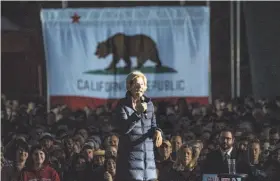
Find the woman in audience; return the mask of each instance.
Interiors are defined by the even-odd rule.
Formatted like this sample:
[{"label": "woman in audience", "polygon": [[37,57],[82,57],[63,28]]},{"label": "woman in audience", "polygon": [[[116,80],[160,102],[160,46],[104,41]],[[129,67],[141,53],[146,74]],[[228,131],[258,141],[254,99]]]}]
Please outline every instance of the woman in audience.
[{"label": "woman in audience", "polygon": [[48,159],[46,151],[44,150],[42,146],[38,145],[34,146],[31,149],[30,156],[31,154],[30,165],[25,169],[24,169],[21,175],[20,181],[40,180],[56,181],[60,181],[60,179],[58,173],[52,168],[48,165]]},{"label": "woman in audience", "polygon": [[195,157],[195,149],[190,145],[185,144],[183,145],[182,145],[178,152],[176,161],[175,162],[170,172],[169,177],[166,181],[201,181],[202,177],[201,176],[200,169],[197,163],[197,161]]}]

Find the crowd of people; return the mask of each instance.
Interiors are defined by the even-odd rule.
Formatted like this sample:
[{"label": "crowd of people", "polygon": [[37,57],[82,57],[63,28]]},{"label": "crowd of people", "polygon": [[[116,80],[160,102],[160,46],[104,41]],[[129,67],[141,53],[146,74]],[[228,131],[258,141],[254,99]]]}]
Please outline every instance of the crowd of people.
[{"label": "crowd of people", "polygon": [[[228,173],[227,158],[236,158],[236,169],[238,173],[248,174],[248,180],[256,181],[258,180],[279,181],[280,175],[280,143],[279,139],[280,111],[280,99],[270,100],[263,99],[258,100],[248,97],[234,100],[215,100],[212,105],[202,105],[198,103],[189,103],[184,99],[178,99],[175,104],[168,102],[153,102],[158,126],[164,132],[163,141],[160,147],[155,147],[156,167],[159,181],[201,181],[204,173]],[[1,110],[1,181],[29,181],[33,180],[48,181],[114,181],[117,167],[122,167],[122,165],[115,165],[118,153],[119,134],[118,125],[114,125],[114,108],[109,104],[92,109],[88,107],[80,110],[72,111],[65,105],[55,105],[47,113],[45,105],[32,102],[25,104],[2,95]]]}]

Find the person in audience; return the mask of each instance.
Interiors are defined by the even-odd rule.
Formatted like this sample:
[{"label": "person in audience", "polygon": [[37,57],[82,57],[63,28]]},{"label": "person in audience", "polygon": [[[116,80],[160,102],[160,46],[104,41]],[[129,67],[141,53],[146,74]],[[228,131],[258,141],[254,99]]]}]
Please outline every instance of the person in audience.
[{"label": "person in audience", "polygon": [[104,163],[105,172],[104,173],[104,181],[113,181],[115,180],[116,170],[116,161],[115,157],[111,157],[111,158],[106,159]]},{"label": "person in audience", "polygon": [[269,136],[270,146],[271,148],[275,147],[275,145],[279,142],[280,136],[279,138],[279,133],[277,129],[278,128],[272,128],[269,132]]},{"label": "person in audience", "polygon": [[16,155],[13,164],[4,166],[1,171],[1,180],[4,181],[18,181],[20,177],[20,174],[23,169],[26,165],[26,161],[28,157],[29,149],[28,144],[24,141],[20,141],[16,146]]},{"label": "person in audience", "polygon": [[53,135],[52,135],[49,133],[43,133],[41,136],[40,140],[40,144],[43,146],[44,150],[48,152],[50,155],[54,149],[54,139]]},{"label": "person in audience", "polygon": [[[78,154],[73,158],[71,166],[67,171],[65,171],[63,180],[66,181],[84,181],[88,179],[87,176],[87,171],[86,171],[88,166],[87,159],[83,154]],[[94,177],[90,178],[93,179]]]},{"label": "person in audience", "polygon": [[176,154],[177,152],[180,148],[182,144],[182,137],[179,135],[174,135],[176,136],[172,136],[171,140],[172,148],[172,152],[171,156],[172,160],[176,160]]},{"label": "person in audience", "polygon": [[105,159],[110,157],[114,157],[117,158],[117,148],[114,146],[108,146],[106,150],[105,151]]},{"label": "person in audience", "polygon": [[60,181],[60,178],[58,174],[53,168],[49,166],[48,162],[48,158],[47,153],[42,146],[38,145],[31,147],[30,155],[31,155],[30,163],[26,169],[22,170],[22,172],[19,180],[21,181],[40,180],[59,181]]},{"label": "person in audience", "polygon": [[87,142],[89,143],[85,143],[83,147],[81,152],[82,152],[87,159],[87,162],[90,162],[88,163],[92,162],[94,154],[94,144],[91,142]]},{"label": "person in audience", "polygon": [[215,174],[224,173],[228,173],[228,162],[227,164],[228,159],[234,159],[237,161],[238,156],[237,149],[233,147],[234,143],[234,139],[233,135],[234,135],[232,131],[228,129],[226,129],[221,131],[220,135],[219,142],[220,149],[210,152],[207,156],[203,167],[203,171],[204,173]]},{"label": "person in audience", "polygon": [[243,137],[239,140],[238,145],[238,149],[242,151],[247,151],[248,146],[249,142],[247,138],[248,137]]},{"label": "person in audience", "polygon": [[159,158],[160,159],[156,160],[156,168],[158,169],[159,177],[158,175],[158,180],[163,180],[168,175],[166,175],[172,167],[174,163],[174,162],[171,157],[172,150],[172,146],[170,142],[168,140],[164,140],[162,144],[158,149],[159,154]]},{"label": "person in audience", "polygon": [[93,155],[93,164],[92,168],[94,169],[100,167],[104,165],[105,157],[105,150],[98,150],[94,152]]},{"label": "person in audience", "polygon": [[179,150],[177,154],[177,157],[175,162],[172,168],[169,173],[169,177],[166,179],[161,179],[164,181],[187,181],[185,180],[192,181],[201,181],[202,179],[202,174],[196,159],[194,157],[195,150],[191,145],[183,144]]}]

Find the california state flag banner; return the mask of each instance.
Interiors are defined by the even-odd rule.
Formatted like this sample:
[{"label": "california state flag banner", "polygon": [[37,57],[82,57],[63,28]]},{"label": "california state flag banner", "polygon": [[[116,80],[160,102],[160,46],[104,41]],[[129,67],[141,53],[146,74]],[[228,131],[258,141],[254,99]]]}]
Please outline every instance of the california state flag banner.
[{"label": "california state flag banner", "polygon": [[83,9],[45,9],[41,11],[41,17],[47,66],[48,96],[52,104],[67,104],[73,109],[81,108],[85,106],[94,107],[109,101],[113,101],[124,97],[126,90],[125,81],[127,74],[134,70],[139,70],[147,76],[148,82],[147,95],[155,100],[185,98],[189,100],[204,103],[208,103],[209,90],[209,8],[204,6],[197,7],[150,7]]}]

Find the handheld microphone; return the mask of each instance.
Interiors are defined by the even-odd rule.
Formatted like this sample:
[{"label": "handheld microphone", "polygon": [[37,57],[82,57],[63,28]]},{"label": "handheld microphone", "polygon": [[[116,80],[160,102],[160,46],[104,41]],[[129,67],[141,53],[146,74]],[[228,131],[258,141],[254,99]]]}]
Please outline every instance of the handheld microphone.
[{"label": "handheld microphone", "polygon": [[[145,99],[144,96],[141,96],[140,99],[141,103],[145,103]],[[146,119],[147,119],[147,110],[146,110],[143,112]]]}]

